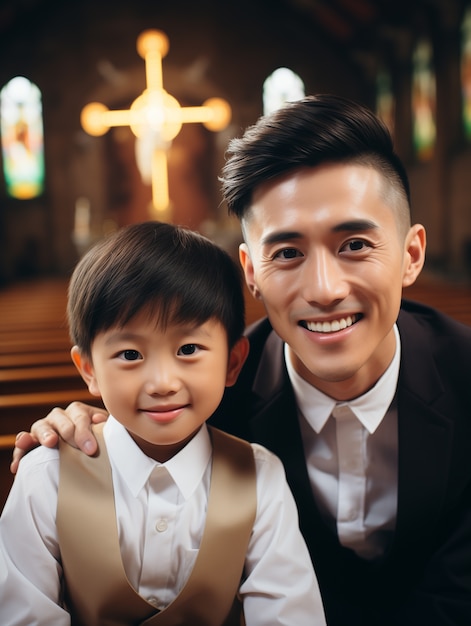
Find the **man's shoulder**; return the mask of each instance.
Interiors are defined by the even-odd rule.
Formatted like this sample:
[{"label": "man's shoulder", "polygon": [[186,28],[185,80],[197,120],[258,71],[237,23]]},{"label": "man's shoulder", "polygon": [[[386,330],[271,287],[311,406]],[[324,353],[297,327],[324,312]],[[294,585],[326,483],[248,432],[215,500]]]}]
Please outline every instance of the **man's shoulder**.
[{"label": "man's shoulder", "polygon": [[467,345],[471,340],[471,327],[456,320],[436,308],[412,300],[404,299],[401,304],[401,308],[398,320],[399,329],[414,332],[421,331],[426,336],[437,338],[445,335],[450,339],[456,338],[457,340],[462,341]]},{"label": "man's shoulder", "polygon": [[263,344],[267,338],[273,330],[270,322],[268,318],[264,317],[256,321],[247,327],[245,331],[245,335],[249,338],[250,343],[254,345]]},{"label": "man's shoulder", "polygon": [[437,375],[441,385],[445,385],[452,394],[469,397],[469,388],[468,366],[471,355],[471,327],[457,321],[435,308],[412,301],[403,301],[398,321],[398,326],[401,339],[401,359],[403,371],[417,383],[417,377],[425,379],[427,371],[432,376]]},{"label": "man's shoulder", "polygon": [[245,333],[249,340],[250,348],[248,357],[240,373],[235,385],[226,389],[222,403],[210,420],[211,424],[225,431],[245,439],[251,439],[249,425],[250,419],[254,412],[254,408],[259,400],[253,390],[254,381],[256,377],[262,355],[268,340],[282,341],[275,335],[268,318],[262,318],[248,327]]},{"label": "man's shoulder", "polygon": [[250,346],[249,354],[238,381],[238,386],[251,388],[260,369],[271,372],[273,376],[277,375],[280,365],[283,361],[282,353],[283,351],[283,341],[273,329],[271,324],[268,318],[262,318],[247,328],[245,333],[249,340]]}]

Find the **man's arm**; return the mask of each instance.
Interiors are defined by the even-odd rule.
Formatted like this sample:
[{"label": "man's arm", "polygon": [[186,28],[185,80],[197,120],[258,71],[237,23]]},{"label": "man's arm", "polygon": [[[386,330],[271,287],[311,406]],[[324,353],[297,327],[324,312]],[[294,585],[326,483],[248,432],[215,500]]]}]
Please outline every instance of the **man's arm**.
[{"label": "man's arm", "polygon": [[71,445],[80,449],[88,455],[92,455],[96,452],[97,444],[94,436],[91,431],[91,424],[106,421],[107,414],[105,410],[79,402],[72,402],[65,410],[57,407],[53,409],[46,417],[34,422],[29,433],[22,431],[17,436],[10,470],[14,475],[17,471],[19,462],[24,455],[39,444],[49,447],[57,446],[59,436]]}]

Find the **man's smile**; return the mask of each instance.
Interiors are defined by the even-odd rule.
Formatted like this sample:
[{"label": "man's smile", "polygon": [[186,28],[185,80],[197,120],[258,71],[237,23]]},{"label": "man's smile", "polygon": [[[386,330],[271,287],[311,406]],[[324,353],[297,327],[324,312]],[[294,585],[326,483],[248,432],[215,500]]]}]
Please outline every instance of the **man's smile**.
[{"label": "man's smile", "polygon": [[333,320],[327,321],[309,322],[311,321],[301,321],[300,325],[312,332],[327,333],[337,332],[351,326],[359,320],[363,316],[360,314],[353,314]]}]

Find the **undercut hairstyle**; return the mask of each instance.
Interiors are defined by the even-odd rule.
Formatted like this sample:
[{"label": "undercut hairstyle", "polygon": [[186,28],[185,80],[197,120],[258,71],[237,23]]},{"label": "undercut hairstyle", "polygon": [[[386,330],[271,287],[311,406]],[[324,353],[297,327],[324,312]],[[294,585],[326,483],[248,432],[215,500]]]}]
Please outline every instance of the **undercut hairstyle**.
[{"label": "undercut hairstyle", "polygon": [[248,127],[242,137],[231,140],[226,151],[226,162],[221,173],[222,193],[230,213],[238,217],[242,221],[249,211],[254,190],[262,184],[299,168],[320,166],[326,164],[358,164],[376,169],[390,186],[392,195],[386,191],[387,198],[391,200],[398,211],[401,226],[410,227],[410,191],[408,178],[404,166],[394,150],[391,136],[386,126],[374,113],[364,106],[339,96],[320,94],[286,104],[271,114],[262,117],[252,126]]},{"label": "undercut hairstyle", "polygon": [[241,271],[229,254],[208,239],[188,229],[160,222],[145,222],[125,227],[107,237],[91,248],[77,264],[69,284],[67,313],[71,339],[86,355],[91,356],[92,343],[97,334],[115,327],[122,327],[138,314],[145,311],[162,328],[171,323],[194,323],[199,325],[211,320],[218,320],[227,332],[229,348],[242,336],[245,324],[244,301]]}]

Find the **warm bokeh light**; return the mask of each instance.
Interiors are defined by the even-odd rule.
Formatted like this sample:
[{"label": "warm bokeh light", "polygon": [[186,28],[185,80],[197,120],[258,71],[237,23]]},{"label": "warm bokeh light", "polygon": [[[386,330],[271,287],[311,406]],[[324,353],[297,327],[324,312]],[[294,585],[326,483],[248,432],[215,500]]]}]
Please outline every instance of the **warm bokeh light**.
[{"label": "warm bokeh light", "polygon": [[[140,56],[145,59],[147,88],[134,100],[129,110],[109,110],[104,104],[93,102],[84,107],[81,114],[81,123],[84,130],[92,136],[100,136],[106,133],[110,127],[129,126],[139,142],[143,138],[152,138],[152,150],[148,157],[151,161],[153,206],[158,213],[166,211],[169,206],[166,153],[171,141],[178,135],[184,123],[203,123],[205,127],[214,132],[223,130],[230,122],[232,113],[230,105],[223,98],[210,98],[200,107],[181,107],[178,101],[163,89],[162,68],[162,58],[167,54],[169,46],[168,38],[163,32],[156,30],[146,30],[137,38],[137,49]],[[140,168],[146,166],[141,160]]]}]

